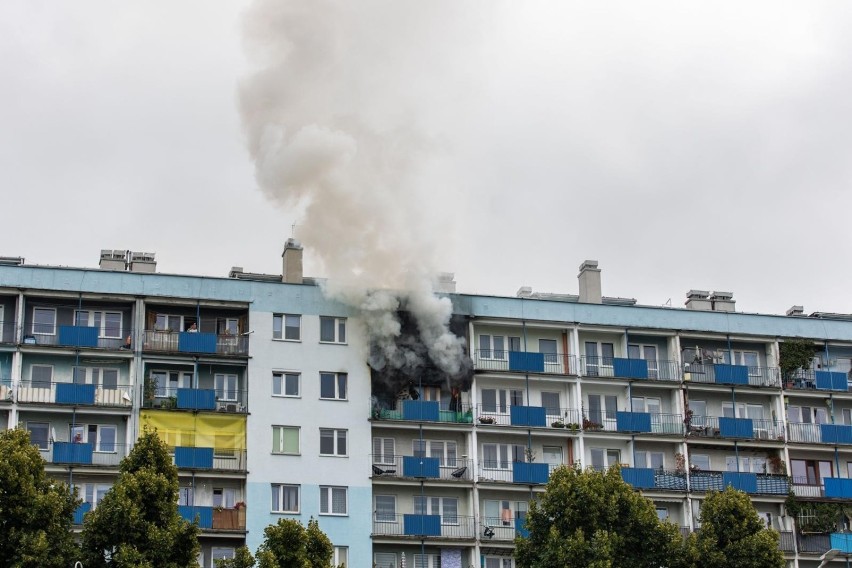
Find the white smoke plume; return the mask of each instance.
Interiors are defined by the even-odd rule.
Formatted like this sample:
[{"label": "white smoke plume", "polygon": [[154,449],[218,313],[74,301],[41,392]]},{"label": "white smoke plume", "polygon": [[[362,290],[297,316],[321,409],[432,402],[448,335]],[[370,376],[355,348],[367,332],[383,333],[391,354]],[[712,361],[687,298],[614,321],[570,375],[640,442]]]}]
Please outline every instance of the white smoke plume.
[{"label": "white smoke plume", "polygon": [[452,206],[447,205],[454,189],[441,174],[440,145],[422,124],[428,115],[423,103],[440,90],[432,71],[449,65],[453,52],[444,46],[461,44],[450,38],[463,35],[465,20],[453,4],[412,3],[256,0],[245,16],[245,39],[250,59],[257,68],[243,84],[240,93],[241,115],[259,186],[273,202],[301,213],[296,234],[321,273],[328,277],[327,293],[361,310],[373,343],[371,365],[398,368],[414,365],[415,353],[399,351],[394,341],[401,331],[396,316],[401,296],[414,318],[431,359],[444,371],[454,375],[462,365],[464,343],[447,329],[452,310],[449,300],[432,294],[433,275],[437,273],[439,254],[445,270],[452,244]]}]

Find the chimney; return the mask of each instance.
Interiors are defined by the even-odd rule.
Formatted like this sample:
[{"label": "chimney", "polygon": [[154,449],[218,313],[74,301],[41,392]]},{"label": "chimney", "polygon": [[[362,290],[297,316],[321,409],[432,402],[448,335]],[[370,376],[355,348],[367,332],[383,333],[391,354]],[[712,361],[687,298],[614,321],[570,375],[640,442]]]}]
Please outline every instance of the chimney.
[{"label": "chimney", "polygon": [[706,311],[711,311],[713,306],[709,298],[709,291],[697,290],[692,289],[686,293],[687,299],[685,303],[686,308],[691,310]]},{"label": "chimney", "polygon": [[244,271],[243,267],[237,266],[233,266],[229,272],[228,277],[231,278],[237,278],[244,273]]},{"label": "chimney", "polygon": [[531,298],[533,291],[532,287],[526,286],[521,286],[515,295],[519,298]]},{"label": "chimney", "polygon": [[127,259],[128,251],[124,250],[102,249],[100,255],[99,268],[102,270],[106,270],[123,271],[127,269]]},{"label": "chimney", "polygon": [[443,272],[438,274],[435,286],[435,291],[441,293],[456,293],[456,283],[454,279],[454,273]]},{"label": "chimney", "polygon": [[283,267],[282,282],[293,284],[303,284],[303,248],[299,242],[293,238],[288,238],[285,244],[282,255],[283,261]]},{"label": "chimney", "polygon": [[601,279],[600,269],[598,269],[598,262],[595,260],[585,260],[579,267],[580,271],[578,275],[579,283],[579,303],[591,303],[602,304]]},{"label": "chimney", "polygon": [[712,302],[714,311],[727,312],[735,312],[735,302],[733,299],[733,294],[729,292],[724,292],[714,291],[709,298]]},{"label": "chimney", "polygon": [[803,316],[804,314],[803,306],[799,305],[794,305],[786,311],[786,316]]},{"label": "chimney", "polygon": [[130,271],[135,272],[154,273],[156,269],[155,253],[141,252],[137,252],[129,251],[130,263]]}]

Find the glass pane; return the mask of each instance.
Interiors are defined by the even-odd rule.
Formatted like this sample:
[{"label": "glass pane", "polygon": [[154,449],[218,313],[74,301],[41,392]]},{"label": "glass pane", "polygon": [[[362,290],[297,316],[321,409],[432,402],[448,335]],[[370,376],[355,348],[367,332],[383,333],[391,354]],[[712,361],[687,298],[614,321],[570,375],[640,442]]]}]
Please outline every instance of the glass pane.
[{"label": "glass pane", "polygon": [[320,317],[320,341],[329,342],[333,342],[335,339],[335,322],[334,318],[324,317]]},{"label": "glass pane", "polygon": [[[557,344],[556,340],[544,339],[539,339],[539,352],[555,356],[557,352]],[[549,362],[555,362],[555,358],[553,359],[546,357],[545,356],[545,360]]]},{"label": "glass pane", "polygon": [[346,320],[340,319],[338,322],[338,342],[345,343],[346,339]]},{"label": "glass pane", "polygon": [[334,453],[334,430],[327,430],[323,429],[325,430],[320,430],[320,454],[329,455]]},{"label": "glass pane", "polygon": [[337,455],[347,455],[347,432],[344,430],[338,430],[337,433]]},{"label": "glass pane", "polygon": [[283,442],[284,452],[291,453],[299,453],[299,433],[297,428],[285,428],[283,431]]},{"label": "glass pane", "polygon": [[509,351],[516,352],[521,351],[521,337],[508,337],[508,347]]},{"label": "glass pane", "polygon": [[335,398],[335,375],[332,373],[320,373],[321,385],[321,390],[320,394],[321,398]]},{"label": "glass pane", "polygon": [[117,312],[106,312],[104,318],[104,322],[103,333],[104,337],[113,338],[120,338],[122,329],[122,314]]},{"label": "glass pane", "polygon": [[545,408],[546,414],[553,416],[561,415],[561,412],[558,392],[542,392],[541,394],[542,406]]},{"label": "glass pane", "polygon": [[102,427],[100,429],[100,434],[99,451],[106,452],[115,452],[116,432],[116,427]]},{"label": "glass pane", "polygon": [[347,395],[346,393],[347,389],[346,390],[347,379],[348,375],[344,373],[340,373],[337,378],[338,388],[338,399],[345,399]]},{"label": "glass pane", "polygon": [[285,374],[286,383],[285,394],[289,396],[299,396],[299,374]]},{"label": "glass pane", "polygon": [[627,354],[628,352],[628,358],[633,359],[640,359],[640,347],[637,345],[628,345]]},{"label": "glass pane", "polygon": [[496,412],[497,410],[496,389],[482,389],[482,408],[483,412]]},{"label": "glass pane", "polygon": [[300,340],[300,316],[294,315],[287,315],[285,318],[285,339],[292,340]]},{"label": "glass pane", "polygon": [[332,509],[334,513],[339,514],[347,514],[346,493],[346,488],[332,488]]},{"label": "glass pane", "polygon": [[281,339],[282,335],[283,317],[276,314],[273,318],[273,339]]},{"label": "glass pane", "polygon": [[279,395],[283,394],[282,391],[282,385],[283,375],[279,373],[273,373],[272,382],[272,389],[274,395]]},{"label": "glass pane", "polygon": [[506,358],[506,355],[504,347],[504,337],[495,335],[493,338],[494,353],[494,357],[498,359],[502,359]]},{"label": "glass pane", "polygon": [[107,389],[113,390],[117,389],[118,385],[118,369],[102,369],[102,388]]}]

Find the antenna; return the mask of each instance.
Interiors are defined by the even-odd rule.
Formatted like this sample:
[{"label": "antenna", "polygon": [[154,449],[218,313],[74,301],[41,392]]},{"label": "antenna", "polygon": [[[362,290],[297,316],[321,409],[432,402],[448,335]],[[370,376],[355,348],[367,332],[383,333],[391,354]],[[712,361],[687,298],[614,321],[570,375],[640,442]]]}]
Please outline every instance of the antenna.
[{"label": "antenna", "polygon": [[291,237],[294,238],[295,238],[295,229],[297,225],[295,222],[291,225]]}]

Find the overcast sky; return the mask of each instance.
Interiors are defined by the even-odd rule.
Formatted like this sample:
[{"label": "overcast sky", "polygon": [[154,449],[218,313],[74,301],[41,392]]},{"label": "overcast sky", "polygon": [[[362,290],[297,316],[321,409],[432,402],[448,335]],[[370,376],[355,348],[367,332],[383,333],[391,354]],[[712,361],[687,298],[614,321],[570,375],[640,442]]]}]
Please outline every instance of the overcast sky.
[{"label": "overcast sky", "polygon": [[[303,67],[314,65],[310,50],[335,49],[335,67],[319,68],[304,96],[289,83],[286,105],[306,106],[368,123],[379,136],[411,123],[429,150],[415,159],[429,183],[410,183],[383,203],[385,217],[423,217],[414,225],[422,242],[437,250],[441,269],[455,272],[459,291],[512,296],[522,284],[543,292],[577,293],[577,267],[586,258],[600,261],[604,295],[637,298],[640,303],[682,305],[688,288],[732,291],[739,311],[782,313],[794,303],[808,311],[852,312],[852,228],[846,218],[852,210],[852,2],[476,2],[357,2],[357,13],[338,9],[320,38],[289,27],[291,20],[263,31],[246,24],[250,2],[147,2],[6,0],[0,4],[0,181],[5,205],[0,216],[0,255],[24,256],[29,263],[96,267],[101,247],[157,252],[159,271],[225,276],[234,264],[254,272],[278,273],[283,242],[304,218],[305,203],[288,203],[259,188],[240,102],[247,80],[270,63],[270,50],[257,49],[252,34],[291,34]],[[361,235],[370,220],[329,216],[329,221]],[[306,273],[319,276],[328,271],[307,250]],[[320,21],[330,6],[299,2]],[[316,102],[327,80],[330,95]]]}]

